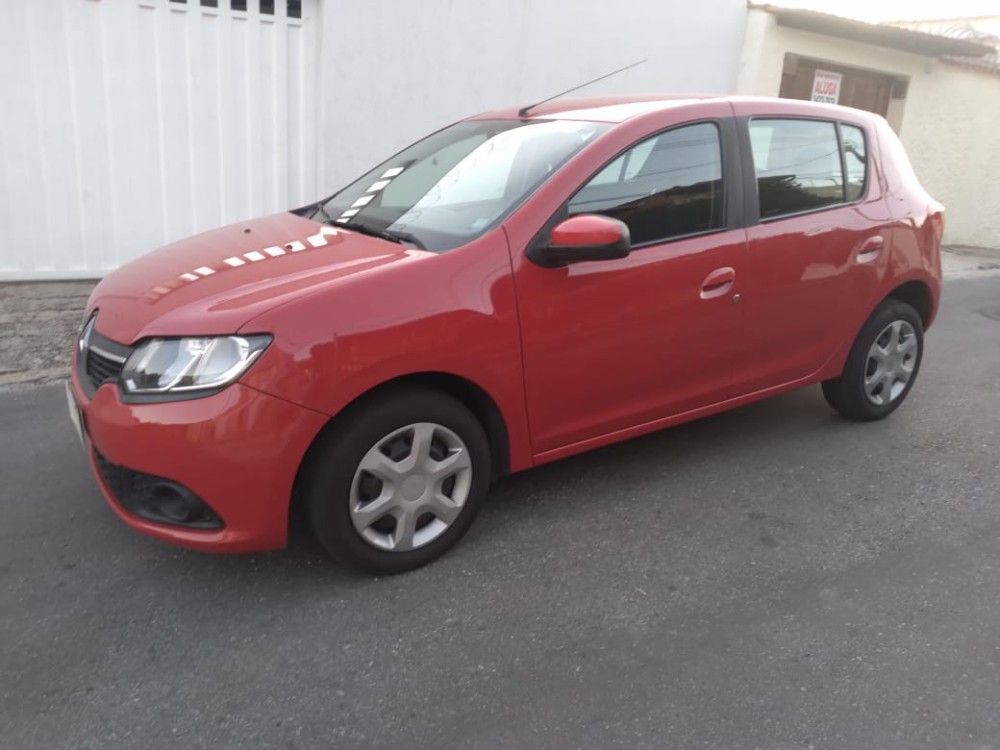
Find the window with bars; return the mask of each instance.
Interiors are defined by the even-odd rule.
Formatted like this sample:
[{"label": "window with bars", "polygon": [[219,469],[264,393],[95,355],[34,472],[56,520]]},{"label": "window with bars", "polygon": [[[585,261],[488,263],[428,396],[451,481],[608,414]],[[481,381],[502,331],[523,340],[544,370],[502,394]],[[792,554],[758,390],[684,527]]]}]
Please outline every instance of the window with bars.
[{"label": "window with bars", "polygon": [[[284,0],[286,7],[286,17],[298,19],[302,17],[302,0]],[[259,13],[263,15],[274,15],[276,11],[276,0],[257,0]],[[248,0],[230,0],[230,9],[234,11],[245,12],[250,9]],[[219,0],[192,0],[191,5],[197,5],[208,8],[219,8]],[[169,0],[172,4],[187,5],[189,0]]]}]

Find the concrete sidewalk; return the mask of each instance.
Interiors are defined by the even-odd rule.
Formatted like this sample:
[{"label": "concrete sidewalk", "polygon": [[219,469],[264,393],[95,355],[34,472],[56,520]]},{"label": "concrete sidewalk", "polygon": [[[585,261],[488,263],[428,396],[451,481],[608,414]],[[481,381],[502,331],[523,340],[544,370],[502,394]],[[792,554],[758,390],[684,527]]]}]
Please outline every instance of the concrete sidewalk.
[{"label": "concrete sidewalk", "polygon": [[[0,387],[18,384],[49,382],[66,377],[72,342],[80,324],[85,303],[97,281],[75,281],[71,282],[32,282],[0,283],[0,322],[6,335],[0,355]],[[962,278],[987,274],[1000,274],[1000,249],[990,249],[949,246],[943,251],[943,265],[946,278]]]},{"label": "concrete sidewalk", "polygon": [[959,246],[958,245],[942,247],[942,265],[945,278],[964,278],[981,275],[994,275],[1000,273],[1000,249]]},{"label": "concrete sidewalk", "polygon": [[73,281],[69,282],[17,282],[0,284],[0,324],[4,332],[4,341],[0,353],[0,386],[22,383],[51,381],[66,377],[73,339],[80,325],[85,303],[97,281]]}]

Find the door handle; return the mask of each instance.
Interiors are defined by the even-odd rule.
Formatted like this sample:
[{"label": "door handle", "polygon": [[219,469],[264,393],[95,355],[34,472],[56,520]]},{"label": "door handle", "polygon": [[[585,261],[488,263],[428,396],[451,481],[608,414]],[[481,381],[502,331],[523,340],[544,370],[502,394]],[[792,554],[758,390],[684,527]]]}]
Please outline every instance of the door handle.
[{"label": "door handle", "polygon": [[879,235],[867,239],[861,245],[856,255],[856,259],[858,263],[866,263],[874,261],[880,254],[884,245],[884,238]]},{"label": "door handle", "polygon": [[727,293],[733,285],[735,280],[735,270],[730,267],[723,267],[713,271],[706,277],[701,286],[700,295],[701,299],[709,299],[721,296]]}]

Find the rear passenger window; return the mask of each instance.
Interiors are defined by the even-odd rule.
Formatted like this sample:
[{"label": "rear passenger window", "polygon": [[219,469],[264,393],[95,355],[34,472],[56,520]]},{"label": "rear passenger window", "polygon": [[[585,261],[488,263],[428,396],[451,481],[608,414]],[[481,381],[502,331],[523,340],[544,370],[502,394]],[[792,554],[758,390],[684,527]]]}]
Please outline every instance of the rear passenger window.
[{"label": "rear passenger window", "polygon": [[805,120],[755,119],[750,121],[749,130],[757,183],[761,219],[810,210],[844,202],[843,175],[835,123]]},{"label": "rear passenger window", "polygon": [[866,182],[867,170],[866,145],[863,131],[859,128],[851,125],[840,124],[841,137],[844,153],[844,162],[846,170],[846,201],[852,201],[860,199],[863,195]]},{"label": "rear passenger window", "polygon": [[677,128],[641,142],[611,162],[577,192],[568,205],[568,214],[597,213],[619,219],[628,225],[633,245],[722,228],[723,221],[721,151],[718,127],[714,124],[702,123]]}]

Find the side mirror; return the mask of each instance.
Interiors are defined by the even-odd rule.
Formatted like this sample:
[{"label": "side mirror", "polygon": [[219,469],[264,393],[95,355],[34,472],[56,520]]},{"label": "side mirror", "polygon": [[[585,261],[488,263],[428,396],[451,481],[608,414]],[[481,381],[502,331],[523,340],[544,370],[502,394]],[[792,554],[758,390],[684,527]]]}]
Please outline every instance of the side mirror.
[{"label": "side mirror", "polygon": [[545,267],[558,267],[577,262],[625,258],[629,254],[631,246],[629,228],[622,221],[598,214],[581,214],[565,219],[552,229],[549,243],[532,246],[527,256],[536,263]]}]

